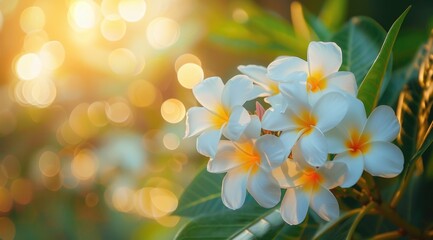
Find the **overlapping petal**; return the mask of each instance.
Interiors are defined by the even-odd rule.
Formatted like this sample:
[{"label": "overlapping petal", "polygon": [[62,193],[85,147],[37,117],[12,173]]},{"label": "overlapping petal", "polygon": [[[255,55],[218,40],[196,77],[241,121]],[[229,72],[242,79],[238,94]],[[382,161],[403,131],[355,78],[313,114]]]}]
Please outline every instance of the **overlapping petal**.
[{"label": "overlapping petal", "polygon": [[186,116],[186,128],[185,137],[190,137],[198,134],[202,132],[207,129],[214,127],[214,124],[212,119],[214,118],[215,114],[207,110],[206,108],[202,107],[192,107],[187,111]]},{"label": "overlapping petal", "polygon": [[280,166],[272,171],[272,173],[275,178],[278,182],[281,188],[289,188],[296,187],[301,185],[300,178],[302,175],[302,171],[297,164],[293,159],[287,159],[287,160],[283,162]]},{"label": "overlapping petal", "polygon": [[247,184],[248,181],[249,171],[245,171],[245,168],[239,167],[229,171],[225,176],[222,183],[222,200],[225,206],[229,208],[234,210],[238,209],[242,206],[245,201]]},{"label": "overlapping petal", "polygon": [[351,72],[345,71],[341,71],[339,72],[335,72],[326,77],[327,79],[327,83],[329,84],[330,88],[331,86],[344,91],[354,97],[356,96],[357,92],[357,85],[355,77],[353,73]]},{"label": "overlapping petal", "polygon": [[309,206],[310,202],[311,189],[303,189],[300,187],[295,188],[289,188],[287,189],[281,204],[281,215],[284,221],[292,225],[296,225],[302,222],[305,218],[308,211]]},{"label": "overlapping petal", "polygon": [[337,201],[334,195],[327,189],[320,187],[314,193],[314,197],[311,198],[310,207],[323,219],[327,221],[330,221],[337,218],[339,215],[339,206]]},{"label": "overlapping petal", "polygon": [[326,132],[333,128],[337,126],[345,116],[347,112],[348,107],[348,103],[345,97],[341,94],[336,92],[332,92],[325,95],[320,99],[317,102],[313,107],[313,112],[317,115],[318,121],[316,127],[320,129],[322,132]]},{"label": "overlapping petal", "polygon": [[281,195],[281,191],[277,181],[269,172],[259,171],[251,174],[248,181],[247,190],[253,197],[262,207],[269,208],[273,207],[280,202]]},{"label": "overlapping petal", "polygon": [[344,152],[344,153],[339,154],[335,157],[333,162],[339,163],[337,162],[344,163],[347,167],[347,174],[346,174],[344,182],[340,184],[341,186],[342,187],[347,188],[345,187],[350,187],[357,183],[360,178],[361,177],[364,170],[364,158],[362,153],[359,153],[354,155],[348,152]]},{"label": "overlapping petal", "polygon": [[300,137],[299,142],[299,146],[301,150],[303,156],[306,162],[312,166],[318,167],[323,165],[327,159],[327,155],[328,153],[327,148],[327,144],[324,134],[315,128],[306,133],[305,133]]},{"label": "overlapping petal", "polygon": [[365,125],[364,132],[371,134],[371,141],[385,141],[389,142],[394,140],[397,136],[400,130],[400,125],[392,108],[388,106],[382,105],[374,109],[367,120],[366,127]]},{"label": "overlapping petal", "polygon": [[260,154],[261,160],[260,166],[264,169],[269,171],[281,165],[285,159],[286,153],[284,146],[280,139],[278,137],[271,135],[263,135],[256,141],[255,145]]},{"label": "overlapping petal", "polygon": [[342,63],[342,52],[339,46],[332,42],[311,42],[308,47],[307,54],[307,58],[309,69],[310,74],[314,74],[316,72],[320,72],[323,76],[327,76],[333,73],[338,71]]},{"label": "overlapping petal", "polygon": [[403,169],[404,161],[404,157],[401,150],[393,144],[388,142],[372,142],[369,151],[366,153],[364,153],[365,166],[365,170],[374,176],[378,176],[388,178],[394,177],[401,173]]},{"label": "overlapping petal", "polygon": [[197,139],[196,147],[198,152],[203,155],[208,157],[212,157],[215,156],[220,138],[221,138],[221,130],[210,130],[202,133]]},{"label": "overlapping petal", "polygon": [[193,93],[198,102],[204,107],[214,112],[217,112],[221,104],[221,99],[224,87],[224,83],[222,82],[221,78],[217,77],[210,77],[197,84],[193,89]]},{"label": "overlapping petal", "polygon": [[247,127],[250,122],[251,118],[249,114],[244,107],[238,105],[233,108],[228,122],[223,132],[224,136],[231,140],[235,140],[239,139],[242,134]]},{"label": "overlapping petal", "polygon": [[341,186],[345,180],[347,176],[347,166],[343,163],[339,162],[333,161],[328,161],[320,168],[316,171],[323,177],[323,182],[320,184],[327,189],[332,189],[338,186]]},{"label": "overlapping petal", "polygon": [[247,76],[243,75],[237,75],[232,78],[228,80],[222,92],[222,96],[221,100],[223,105],[228,109],[232,109],[237,106],[242,106],[251,97],[250,94],[253,89],[253,83]]},{"label": "overlapping petal", "polygon": [[268,67],[268,72],[267,76],[271,79],[276,81],[285,82],[292,81],[303,77],[305,79],[306,75],[304,74],[308,72],[308,65],[306,61],[297,57],[283,57],[285,58],[280,58],[273,61]]},{"label": "overlapping petal", "polygon": [[207,167],[207,171],[214,173],[223,173],[242,165],[248,158],[244,157],[245,158],[239,157],[243,154],[232,141],[223,140],[218,143],[218,150],[214,157],[209,160]]}]

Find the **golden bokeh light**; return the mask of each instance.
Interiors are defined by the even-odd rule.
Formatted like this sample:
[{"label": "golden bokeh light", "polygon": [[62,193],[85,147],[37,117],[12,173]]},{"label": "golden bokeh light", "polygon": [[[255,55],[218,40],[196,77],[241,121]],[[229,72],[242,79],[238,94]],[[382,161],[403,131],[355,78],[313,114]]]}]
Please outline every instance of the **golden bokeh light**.
[{"label": "golden bokeh light", "polygon": [[54,70],[60,67],[63,63],[65,59],[65,51],[64,47],[62,43],[58,41],[51,41],[44,44],[39,52],[39,55],[44,67],[50,70]]},{"label": "golden bokeh light", "polygon": [[54,192],[59,191],[62,186],[62,179],[58,175],[54,177],[44,177],[43,180],[43,184],[45,187],[47,189]]},{"label": "golden bokeh light", "polygon": [[33,31],[38,31],[43,29],[45,25],[45,13],[40,7],[34,6],[26,8],[21,14],[20,19],[20,26],[22,30],[26,33],[29,33]]},{"label": "golden bokeh light", "polygon": [[176,134],[172,133],[168,133],[164,135],[163,139],[163,143],[166,148],[170,150],[174,150],[178,148],[180,144],[180,140],[178,136]]},{"label": "golden bokeh light", "polygon": [[196,85],[203,80],[204,76],[204,74],[203,70],[199,65],[192,63],[187,63],[182,66],[181,66],[177,72],[177,77],[180,84],[184,87],[188,89],[191,89]]},{"label": "golden bokeh light", "polygon": [[118,5],[120,0],[102,0],[100,6],[101,12],[104,17],[108,19],[112,19],[112,20],[120,18],[120,16],[118,12]]},{"label": "golden bokeh light", "polygon": [[178,216],[164,216],[160,218],[157,218],[156,221],[163,226],[171,228],[171,227],[175,227],[179,222],[181,218]]},{"label": "golden bokeh light", "polygon": [[200,58],[193,54],[187,53],[178,57],[175,62],[175,68],[176,72],[185,64],[189,63],[193,63],[199,66],[202,64]]},{"label": "golden bokeh light", "polygon": [[108,119],[106,114],[105,111],[108,106],[107,107],[107,103],[99,101],[95,102],[94,102],[88,106],[88,117],[92,124],[96,126],[97,127],[103,127],[107,125],[108,123]]},{"label": "golden bokeh light", "polygon": [[161,106],[161,114],[165,121],[169,122],[170,123],[176,123],[181,122],[185,115],[185,107],[183,103],[177,99],[172,98],[165,101]]},{"label": "golden bokeh light", "polygon": [[61,167],[60,160],[57,154],[53,152],[49,151],[44,151],[41,155],[39,159],[39,168],[41,172],[44,176],[51,177],[56,176],[60,171]]},{"label": "golden bokeh light", "polygon": [[145,1],[143,0],[120,0],[118,4],[118,12],[122,18],[126,21],[131,22],[136,22],[143,18],[145,14],[147,6]]},{"label": "golden bokeh light", "polygon": [[171,213],[177,208],[178,204],[178,200],[175,194],[172,192],[166,189],[160,188],[152,188],[150,192],[152,204],[160,211],[166,214],[167,215]]},{"label": "golden bokeh light", "polygon": [[69,123],[69,121],[67,121],[63,123],[58,130],[57,137],[58,141],[64,145],[75,145],[79,143],[84,139],[78,135],[71,127]]},{"label": "golden bokeh light", "polygon": [[115,101],[107,106],[106,111],[108,118],[109,119],[113,122],[118,124],[122,124],[127,122],[132,116],[132,113],[130,108],[125,102],[121,101]]},{"label": "golden bokeh light", "polygon": [[171,46],[176,43],[180,35],[180,29],[179,24],[175,21],[169,18],[159,17],[151,21],[147,29],[147,38],[150,45],[156,49],[162,49],[167,48]]},{"label": "golden bokeh light", "polygon": [[104,18],[100,26],[100,31],[102,35],[106,40],[111,41],[118,41],[122,39],[125,35],[127,27],[125,22],[121,19],[120,18],[116,19]]},{"label": "golden bokeh light", "polygon": [[134,199],[134,206],[136,211],[141,215],[147,218],[160,218],[168,215],[175,210],[178,204],[178,200],[174,193],[169,190],[163,188],[151,187],[145,187],[135,192]]},{"label": "golden bokeh light", "polygon": [[14,180],[11,185],[11,193],[12,197],[16,203],[23,205],[27,205],[28,204],[32,201],[33,197],[33,184],[31,180],[19,178],[19,179]]},{"label": "golden bokeh light", "polygon": [[97,169],[98,163],[98,162],[97,158],[93,152],[87,149],[83,149],[76,154],[73,159],[71,165],[72,174],[78,179],[81,180],[88,180],[92,178],[95,174]]},{"label": "golden bokeh light", "polygon": [[248,21],[249,19],[248,13],[243,9],[239,8],[236,8],[233,12],[232,14],[233,20],[239,23],[244,23]]},{"label": "golden bokeh light", "polygon": [[147,107],[152,105],[155,101],[157,97],[158,91],[158,89],[151,83],[147,81],[143,80],[138,80],[132,83],[131,83],[128,89],[128,96],[129,100],[134,106],[139,107]]},{"label": "golden bokeh light", "polygon": [[29,53],[21,56],[20,57],[16,63],[15,70],[16,73],[18,77],[22,80],[31,80],[36,78],[39,77],[42,71],[42,62],[40,58],[37,54],[33,53]]},{"label": "golden bokeh light", "polygon": [[127,187],[118,187],[113,191],[112,196],[112,203],[115,209],[122,212],[129,212],[133,209],[134,205],[134,191],[131,189]]},{"label": "golden bokeh light", "polygon": [[43,30],[39,31],[33,31],[27,34],[24,39],[23,47],[23,51],[26,52],[38,52],[47,41],[48,43],[49,38],[47,32]]},{"label": "golden bokeh light", "polygon": [[11,194],[8,189],[7,189],[4,187],[0,187],[0,212],[1,212],[5,213],[10,211],[12,209],[13,203],[13,199]]},{"label": "golden bokeh light", "polygon": [[78,135],[83,138],[88,138],[96,134],[98,130],[92,123],[92,122],[89,118],[88,112],[89,104],[87,103],[82,103],[78,105],[72,110],[72,111],[69,118],[69,124],[72,130]]},{"label": "golden bokeh light", "polygon": [[86,206],[91,207],[95,207],[99,202],[99,197],[96,193],[92,192],[91,192],[87,194],[86,193],[85,202]]},{"label": "golden bokeh light", "polygon": [[119,48],[114,50],[109,54],[108,61],[109,66],[114,73],[121,75],[132,75],[136,72],[137,64],[137,58],[131,50],[124,48]]},{"label": "golden bokeh light", "polygon": [[68,13],[70,24],[75,27],[82,30],[91,29],[95,27],[97,23],[97,15],[96,8],[95,4],[91,1],[80,0],[78,1],[74,1],[71,5]]},{"label": "golden bokeh light", "polygon": [[5,217],[0,217],[0,239],[5,240],[13,240],[15,237],[16,232],[15,225],[9,218]]}]

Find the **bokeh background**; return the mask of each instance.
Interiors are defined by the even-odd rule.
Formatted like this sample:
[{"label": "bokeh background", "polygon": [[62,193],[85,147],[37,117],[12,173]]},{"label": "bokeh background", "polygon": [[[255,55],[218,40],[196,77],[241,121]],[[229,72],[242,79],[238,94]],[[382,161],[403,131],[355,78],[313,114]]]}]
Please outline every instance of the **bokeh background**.
[{"label": "bokeh background", "polygon": [[[217,75],[226,80],[238,73],[236,66],[243,64],[266,65],[279,55],[295,54],[304,57],[308,42],[299,41],[295,47],[285,43],[284,39],[266,34],[265,27],[289,27],[293,11],[290,0],[242,0],[236,1],[216,0],[0,0],[0,239],[171,239],[186,221],[170,214],[175,210],[182,191],[207,160],[195,152],[195,139],[183,139],[185,128],[185,112],[190,107],[198,105],[190,89],[204,78]],[[433,1],[357,1],[341,1],[341,14],[336,14],[344,20],[357,15],[371,16],[387,29],[408,5],[413,5],[399,36],[394,54],[394,68],[402,67],[411,60],[421,43],[425,42],[433,25]],[[301,1],[303,10],[318,16],[325,1]]]}]

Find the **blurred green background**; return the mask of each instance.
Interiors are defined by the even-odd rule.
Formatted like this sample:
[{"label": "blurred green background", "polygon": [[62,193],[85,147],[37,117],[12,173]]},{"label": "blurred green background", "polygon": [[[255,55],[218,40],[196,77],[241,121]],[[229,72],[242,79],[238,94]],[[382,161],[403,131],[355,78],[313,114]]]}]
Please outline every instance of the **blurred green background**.
[{"label": "blurred green background", "polygon": [[[266,65],[278,56],[294,54],[302,57],[309,42],[301,38],[293,40],[278,31],[291,31],[294,10],[293,1],[283,0],[260,1],[196,0],[0,0],[0,239],[171,239],[186,221],[170,214],[177,208],[178,199],[183,190],[207,160],[195,152],[195,139],[183,139],[185,111],[190,107],[198,105],[191,93],[191,88],[204,78],[217,75],[226,80],[237,73],[236,66],[243,64]],[[420,45],[426,41],[433,26],[433,1],[408,1],[316,1],[300,1],[304,15],[320,16],[323,8],[332,3],[337,4],[335,15],[322,17],[336,23],[330,31],[334,32],[353,16],[363,15],[371,17],[387,29],[408,5],[414,5],[402,26],[394,51],[394,70],[403,67],[411,61]]]}]

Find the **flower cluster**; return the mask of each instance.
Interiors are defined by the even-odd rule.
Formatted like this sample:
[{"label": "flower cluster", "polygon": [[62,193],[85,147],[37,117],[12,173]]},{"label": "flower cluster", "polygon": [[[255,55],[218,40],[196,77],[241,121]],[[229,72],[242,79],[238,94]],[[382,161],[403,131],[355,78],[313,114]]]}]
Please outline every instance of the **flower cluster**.
[{"label": "flower cluster", "polygon": [[[344,188],[353,186],[360,178],[364,170],[372,175],[389,178],[397,175],[402,171],[404,159],[401,150],[391,142],[395,139],[400,130],[400,125],[393,110],[387,106],[379,106],[367,117],[363,103],[356,98],[357,88],[355,77],[351,72],[339,71],[342,61],[342,50],[333,42],[311,42],[308,47],[307,61],[293,56],[279,57],[267,67],[252,65],[238,67],[241,74],[233,77],[224,84],[220,78],[216,77],[207,78],[193,88],[193,94],[202,106],[188,109],[186,125],[186,137],[197,135],[197,151],[210,158],[207,167],[208,171],[214,173],[226,173],[222,183],[222,201],[228,208],[237,209],[243,205],[247,190],[261,206],[268,208],[273,207],[279,203],[281,198],[281,188],[286,189],[281,205],[281,216],[288,224],[299,224],[304,220],[309,208],[316,212],[322,219],[329,221],[339,216],[339,203],[330,190],[339,186]],[[246,102],[261,97],[270,106],[266,110],[257,102],[255,114],[251,114],[243,107]]]}]

